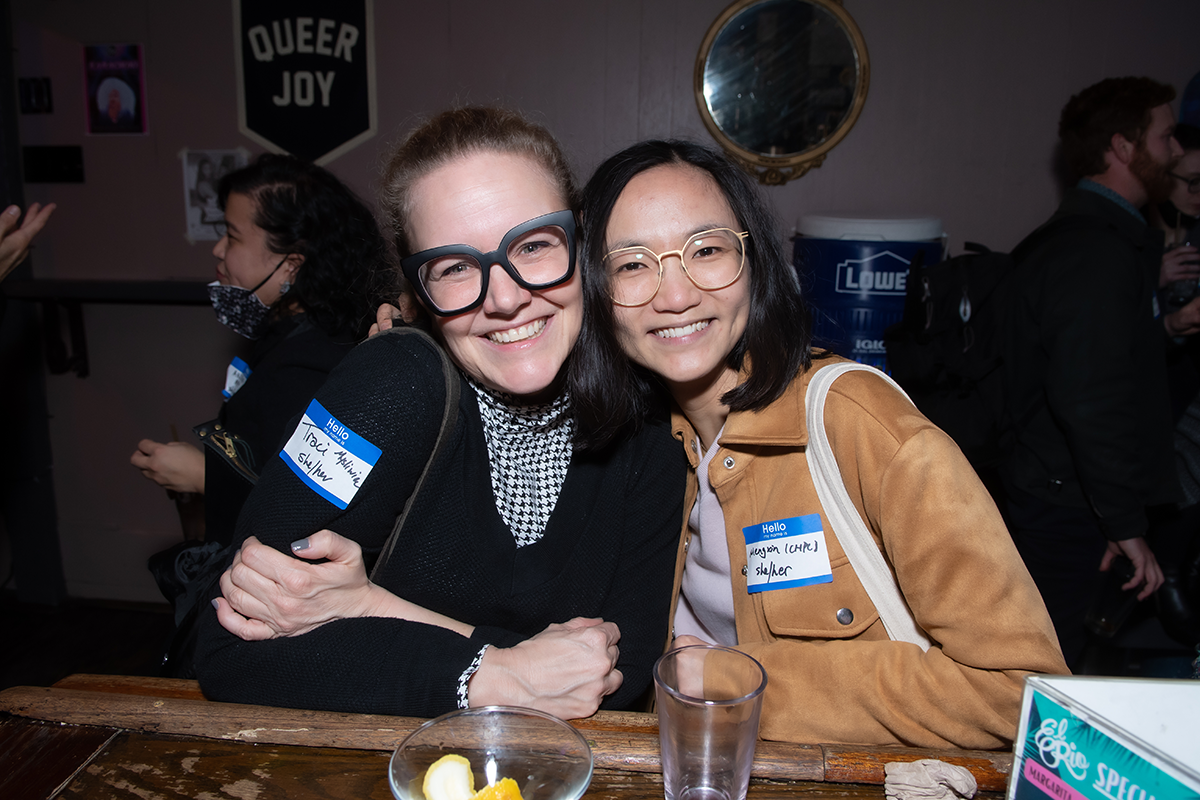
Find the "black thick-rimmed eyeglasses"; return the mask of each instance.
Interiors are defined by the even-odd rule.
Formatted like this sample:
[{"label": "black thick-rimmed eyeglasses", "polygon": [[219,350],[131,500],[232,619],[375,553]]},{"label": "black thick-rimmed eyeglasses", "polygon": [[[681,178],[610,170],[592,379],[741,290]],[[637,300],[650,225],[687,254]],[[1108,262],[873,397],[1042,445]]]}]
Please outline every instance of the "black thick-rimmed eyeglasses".
[{"label": "black thick-rimmed eyeglasses", "polygon": [[1200,193],[1200,176],[1191,178],[1187,178],[1181,175],[1172,172],[1170,173],[1171,177],[1181,181],[1186,185],[1187,191],[1191,194],[1196,194]]},{"label": "black thick-rimmed eyeglasses", "polygon": [[421,251],[401,259],[401,269],[429,310],[440,316],[452,316],[480,307],[487,295],[491,266],[498,265],[520,286],[528,290],[546,289],[565,282],[573,275],[576,260],[575,243],[576,226],[573,211],[564,210],[538,217],[516,226],[506,233],[496,250],[485,254],[465,244],[446,245]]}]

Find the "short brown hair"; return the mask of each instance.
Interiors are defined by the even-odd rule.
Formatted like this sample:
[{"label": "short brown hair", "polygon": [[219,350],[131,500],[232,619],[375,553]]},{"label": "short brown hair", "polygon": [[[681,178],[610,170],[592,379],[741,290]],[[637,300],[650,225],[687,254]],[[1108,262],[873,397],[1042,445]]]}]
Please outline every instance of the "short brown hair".
[{"label": "short brown hair", "polygon": [[480,107],[464,107],[440,113],[414,129],[394,150],[385,167],[380,198],[399,258],[412,254],[408,227],[411,210],[411,189],[420,178],[460,157],[481,152],[500,152],[524,155],[541,165],[573,210],[578,207],[578,196],[571,169],[556,140],[544,127],[528,121],[518,113],[498,108]]},{"label": "short brown hair", "polygon": [[1174,88],[1145,77],[1124,77],[1106,79],[1085,89],[1072,97],[1063,109],[1059,124],[1062,158],[1077,178],[1101,174],[1106,170],[1105,154],[1110,148],[1113,135],[1120,134],[1131,142],[1140,142],[1150,125],[1152,109],[1170,102],[1176,97]]}]

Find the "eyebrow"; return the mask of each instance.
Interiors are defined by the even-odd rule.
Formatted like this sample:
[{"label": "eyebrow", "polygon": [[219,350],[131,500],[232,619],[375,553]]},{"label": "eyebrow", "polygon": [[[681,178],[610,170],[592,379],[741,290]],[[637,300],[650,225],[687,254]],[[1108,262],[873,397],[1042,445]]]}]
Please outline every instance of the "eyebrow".
[{"label": "eyebrow", "polygon": [[[732,226],[726,223],[714,222],[712,223],[704,223],[694,228],[685,238],[684,244],[692,237],[698,234],[712,230],[722,228],[726,228],[732,230],[736,228],[737,222]],[[608,252],[613,252],[634,247],[643,247],[650,249],[644,244],[634,239],[624,239],[612,244],[608,248]]]}]

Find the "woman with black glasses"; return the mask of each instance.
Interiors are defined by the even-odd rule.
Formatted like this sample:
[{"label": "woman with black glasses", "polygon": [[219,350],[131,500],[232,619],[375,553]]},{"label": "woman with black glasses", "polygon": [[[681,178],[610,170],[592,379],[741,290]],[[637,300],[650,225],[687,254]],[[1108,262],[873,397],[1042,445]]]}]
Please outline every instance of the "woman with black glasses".
[{"label": "woman with black glasses", "polygon": [[[430,716],[468,705],[505,704],[538,708],[565,717],[587,716],[599,707],[629,707],[642,696],[663,646],[685,465],[664,421],[648,423],[638,436],[594,451],[576,451],[574,414],[564,381],[582,321],[582,278],[576,267],[575,187],[561,150],[545,130],[505,111],[468,108],[441,114],[411,133],[393,155],[385,172],[383,198],[405,278],[414,290],[406,315],[429,330],[432,338],[405,328],[378,335],[352,352],[317,394],[289,443],[266,469],[238,524],[242,546],[202,627],[196,672],[212,699],[349,711]],[[444,402],[456,389],[460,395],[443,426]],[[454,366],[444,373],[438,347],[448,354]],[[404,524],[390,544],[394,521],[404,512]]]}]

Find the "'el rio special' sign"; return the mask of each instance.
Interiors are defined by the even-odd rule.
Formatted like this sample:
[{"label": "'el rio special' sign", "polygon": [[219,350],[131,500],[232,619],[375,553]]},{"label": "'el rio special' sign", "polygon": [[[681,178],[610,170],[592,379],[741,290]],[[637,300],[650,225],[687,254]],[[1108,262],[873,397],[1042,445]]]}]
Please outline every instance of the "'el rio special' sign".
[{"label": "'el rio special' sign", "polygon": [[1057,800],[1198,800],[1199,794],[1108,735],[1075,716],[1066,708],[1040,692],[1034,690],[1028,728],[1011,796],[1012,800],[1044,800],[1048,796]]}]

